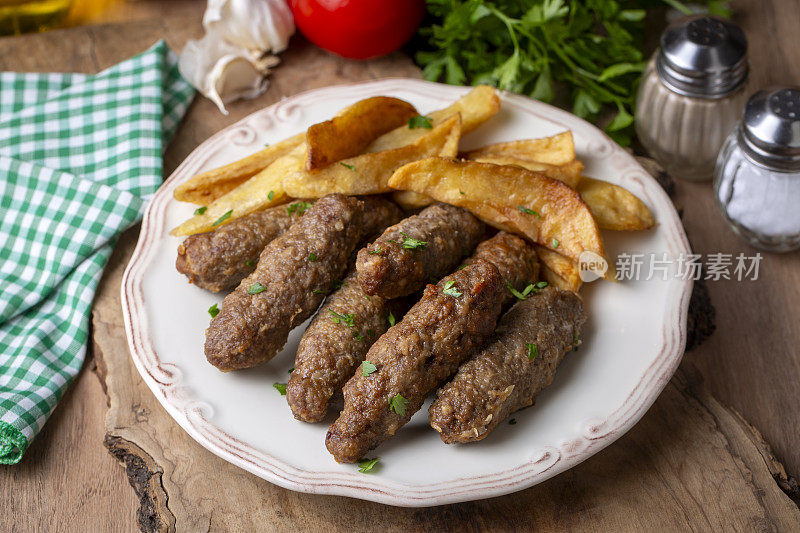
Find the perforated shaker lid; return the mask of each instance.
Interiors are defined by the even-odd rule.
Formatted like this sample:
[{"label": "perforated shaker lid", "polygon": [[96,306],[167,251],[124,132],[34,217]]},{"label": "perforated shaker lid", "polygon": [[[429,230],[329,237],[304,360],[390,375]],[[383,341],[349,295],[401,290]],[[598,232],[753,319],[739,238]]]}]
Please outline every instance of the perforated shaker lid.
[{"label": "perforated shaker lid", "polygon": [[760,91],[751,96],[746,105],[740,131],[740,144],[747,154],[757,161],[771,167],[790,170],[800,169],[800,87],[772,87]]},{"label": "perforated shaker lid", "polygon": [[703,15],[695,15],[680,19],[668,26],[661,38],[661,46],[657,56],[656,66],[660,78],[669,88],[678,93],[700,98],[720,98],[737,90],[745,81],[748,75],[747,54],[747,40],[742,30],[730,21],[718,17]]}]

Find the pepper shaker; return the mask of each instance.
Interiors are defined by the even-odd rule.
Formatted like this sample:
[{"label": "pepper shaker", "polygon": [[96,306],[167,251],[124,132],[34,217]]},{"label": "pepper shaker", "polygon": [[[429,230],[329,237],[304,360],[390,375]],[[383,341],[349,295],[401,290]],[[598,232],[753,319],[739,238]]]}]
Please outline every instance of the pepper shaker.
[{"label": "pepper shaker", "polygon": [[726,137],[739,119],[746,99],[746,83],[748,78],[747,41],[741,29],[730,21],[712,16],[695,15],[681,19],[668,26],[661,38],[661,44],[646,68],[637,95],[635,121],[636,132],[642,144],[652,156],[673,176],[694,181],[710,180],[713,175],[717,155]]},{"label": "pepper shaker", "polygon": [[714,186],[717,203],[729,225],[752,245],[768,251],[783,252],[800,248],[800,87],[774,87],[757,92],[747,102],[742,120],[725,141],[716,165]]}]

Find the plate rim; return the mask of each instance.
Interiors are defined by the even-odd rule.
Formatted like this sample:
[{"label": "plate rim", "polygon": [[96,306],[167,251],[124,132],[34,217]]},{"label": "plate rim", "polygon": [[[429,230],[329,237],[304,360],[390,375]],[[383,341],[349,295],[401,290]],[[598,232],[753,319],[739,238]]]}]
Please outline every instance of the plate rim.
[{"label": "plate rim", "polygon": [[[150,335],[142,287],[143,278],[163,235],[167,208],[177,185],[191,176],[226,143],[245,146],[256,138],[258,130],[289,120],[307,101],[344,91],[353,96],[369,96],[403,88],[405,92],[456,98],[473,89],[408,78],[382,78],[374,80],[328,86],[298,93],[257,111],[216,133],[195,148],[164,182],[147,206],[136,247],[123,275],[121,290],[123,318],[130,353],[139,374],[168,413],[194,440],[219,457],[266,480],[288,489],[308,493],[348,496],[397,506],[424,507],[495,497],[533,486],[591,457],[627,432],[646,412],[672,377],[684,353],[688,307],[693,284],[692,280],[677,280],[667,292],[667,307],[662,325],[662,340],[658,353],[628,397],[608,418],[584,420],[580,438],[559,447],[546,446],[535,459],[504,471],[425,485],[410,485],[356,473],[306,471],[282,461],[239,440],[211,423],[209,406],[195,399],[181,384],[181,371],[176,365],[160,362]],[[618,181],[637,183],[650,205],[669,214],[658,222],[673,253],[691,253],[688,239],[672,202],[660,186],[633,157],[595,126],[563,110],[521,95],[500,91],[504,105],[535,115],[540,111],[552,122],[556,122],[573,131],[579,130],[590,143],[590,150],[599,157],[610,158],[622,169]],[[676,315],[679,321],[669,324],[669,318]]]}]

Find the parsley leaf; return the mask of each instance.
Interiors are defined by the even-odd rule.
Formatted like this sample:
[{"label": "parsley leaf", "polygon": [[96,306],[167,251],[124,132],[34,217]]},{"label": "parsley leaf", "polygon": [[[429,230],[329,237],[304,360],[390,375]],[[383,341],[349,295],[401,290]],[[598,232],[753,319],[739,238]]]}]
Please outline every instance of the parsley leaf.
[{"label": "parsley leaf", "polygon": [[324,294],[324,291],[320,289],[313,289],[312,292],[314,294]]},{"label": "parsley leaf", "polygon": [[250,286],[247,292],[252,295],[261,293],[262,292],[266,290],[266,287],[261,284],[262,283],[256,282]]},{"label": "parsley leaf", "polygon": [[194,215],[201,215],[205,213],[207,209],[207,206],[201,206],[194,211]]},{"label": "parsley leaf", "polygon": [[560,244],[558,240],[554,238],[553,238],[551,242],[553,248],[557,248],[559,245]]},{"label": "parsley leaf", "polygon": [[418,240],[410,237],[404,232],[401,232],[405,240],[401,243],[402,248],[409,249],[425,248],[429,244],[425,241]]},{"label": "parsley leaf", "polygon": [[355,327],[354,322],[354,314],[341,314],[337,313],[331,309],[328,309],[331,316],[331,320],[336,324],[342,323],[349,327]]},{"label": "parsley leaf", "polygon": [[318,257],[315,253],[311,252],[308,257],[309,261],[312,262],[316,262],[318,258]]},{"label": "parsley leaf", "polygon": [[362,372],[363,376],[367,376],[373,373],[377,370],[377,367],[372,363],[366,360],[362,362],[361,367]]},{"label": "parsley leaf", "polygon": [[535,359],[538,354],[538,346],[534,343],[525,343],[528,351],[528,357],[531,361]]},{"label": "parsley leaf", "polygon": [[254,262],[251,260],[247,260],[246,262],[246,266],[250,267],[254,266]]},{"label": "parsley leaf", "polygon": [[232,214],[233,210],[229,210],[221,216],[213,223],[212,222],[212,226],[216,226],[220,224],[229,218]]},{"label": "parsley leaf", "polygon": [[371,459],[364,458],[357,462],[358,466],[358,471],[361,473],[367,473],[371,471],[379,461],[379,458],[375,458]]},{"label": "parsley leaf", "polygon": [[217,304],[215,302],[208,310],[209,315],[213,318],[217,316],[218,315],[220,311]]},{"label": "parsley leaf", "polygon": [[364,336],[364,335],[357,331],[354,331],[353,334],[353,338],[360,342],[361,341],[363,340]]},{"label": "parsley leaf", "polygon": [[354,166],[343,162],[340,162],[340,166],[341,165],[349,169],[350,170],[354,170],[355,168]]},{"label": "parsley leaf", "polygon": [[273,200],[274,196],[274,191],[272,190],[270,190],[267,196],[268,200],[271,201]]},{"label": "parsley leaf", "polygon": [[397,394],[391,398],[390,409],[400,416],[405,416],[406,408],[409,401],[402,396],[403,395]]},{"label": "parsley leaf", "polygon": [[396,320],[391,310],[388,316],[388,322],[390,327],[394,326],[396,322]]},{"label": "parsley leaf", "polygon": [[379,246],[378,247],[376,250],[370,251],[367,253],[373,255],[381,253],[383,247]]},{"label": "parsley leaf", "polygon": [[511,284],[510,281],[506,280],[506,285],[508,289],[517,299],[521,300],[525,300],[531,293],[535,294],[539,292],[548,285],[546,281],[542,281],[535,283],[529,283],[521,292],[516,290]]},{"label": "parsley leaf", "polygon": [[408,123],[408,127],[411,129],[423,128],[426,129],[433,129],[432,119],[425,116],[417,115],[409,118]]},{"label": "parsley leaf", "polygon": [[442,293],[456,298],[460,297],[464,294],[460,292],[454,287],[455,281],[450,280],[445,283],[443,288]]},{"label": "parsley leaf", "polygon": [[521,205],[519,207],[518,205],[518,210],[524,214],[533,215],[540,219],[542,218],[540,214],[538,212]]},{"label": "parsley leaf", "polygon": [[287,214],[291,215],[296,212],[298,215],[302,215],[306,210],[313,205],[309,202],[302,201],[300,202],[296,202],[287,207]]},{"label": "parsley leaf", "polygon": [[273,383],[273,387],[283,396],[287,395],[286,394],[286,390],[287,384],[285,383]]}]

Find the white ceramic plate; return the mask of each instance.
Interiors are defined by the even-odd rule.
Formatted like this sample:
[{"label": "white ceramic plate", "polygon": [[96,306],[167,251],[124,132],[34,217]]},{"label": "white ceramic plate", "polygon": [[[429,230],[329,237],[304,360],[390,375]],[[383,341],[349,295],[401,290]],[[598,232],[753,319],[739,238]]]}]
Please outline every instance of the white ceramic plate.
[{"label": "white ceramic plate", "polygon": [[[224,374],[206,362],[203,351],[204,333],[210,319],[206,309],[223,299],[189,284],[174,268],[178,240],[167,233],[190,215],[195,207],[173,200],[175,187],[196,173],[242,157],[327,118],[358,99],[379,95],[395,96],[413,103],[422,113],[448,105],[470,89],[406,79],[384,80],[325,88],[296,95],[260,111],[214,135],[195,150],[157,192],[144,217],[139,242],[123,279],[122,304],[131,354],[140,374],[167,411],[193,438],[216,455],[275,484],[302,492],[343,495],[401,506],[428,506],[497,496],[532,486],[581,462],[620,437],[644,414],[675,371],[684,350],[686,317],[692,282],[674,278],[587,284],[582,291],[589,317],[580,350],[566,356],[552,385],[539,396],[535,406],[515,414],[516,425],[503,424],[485,441],[467,445],[446,446],[427,424],[427,404],[396,436],[369,455],[381,457],[375,473],[361,474],[354,465],[338,465],[323,446],[328,423],[310,425],[294,420],[284,398],[271,386],[275,382],[286,382],[303,326],[293,332],[284,350],[266,366]],[[659,224],[649,232],[605,234],[610,258],[622,252],[667,254],[672,259],[690,250],[673,205],[657,183],[625,152],[594,126],[564,111],[518,95],[504,94],[502,111],[464,141],[465,148],[514,139],[540,137],[571,129],[587,175],[623,185],[645,201]]]}]

